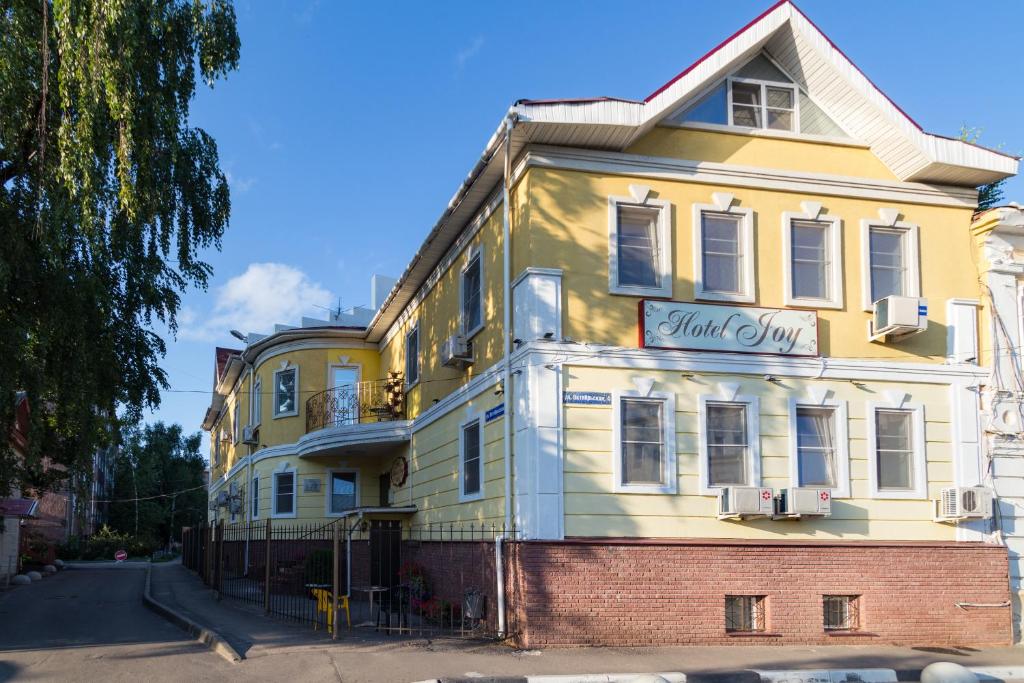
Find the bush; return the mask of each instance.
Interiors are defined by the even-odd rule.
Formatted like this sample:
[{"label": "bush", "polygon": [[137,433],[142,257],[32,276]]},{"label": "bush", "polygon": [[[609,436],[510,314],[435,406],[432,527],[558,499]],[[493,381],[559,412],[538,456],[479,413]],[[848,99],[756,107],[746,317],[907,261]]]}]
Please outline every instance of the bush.
[{"label": "bush", "polygon": [[86,539],[73,539],[59,547],[58,554],[62,559],[105,560],[113,560],[117,550],[125,550],[129,557],[142,557],[150,555],[158,545],[149,539],[135,538],[125,533],[116,532],[104,525],[98,533]]},{"label": "bush", "polygon": [[304,564],[304,582],[307,584],[333,584],[333,551],[325,549],[318,549],[312,551],[306,556]]}]

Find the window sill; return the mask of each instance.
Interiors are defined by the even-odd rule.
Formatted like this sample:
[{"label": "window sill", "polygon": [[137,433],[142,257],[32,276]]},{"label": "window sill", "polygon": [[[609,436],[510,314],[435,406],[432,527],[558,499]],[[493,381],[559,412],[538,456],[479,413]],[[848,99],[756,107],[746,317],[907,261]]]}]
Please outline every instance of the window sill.
[{"label": "window sill", "polygon": [[736,303],[755,303],[755,296],[746,294],[731,294],[700,291],[694,293],[694,299],[698,302],[706,301],[713,302]]},{"label": "window sill", "polygon": [[877,634],[858,630],[825,630],[825,634],[830,637],[846,638],[849,637],[870,637],[872,638],[877,637]]},{"label": "window sill", "polygon": [[650,288],[610,285],[609,290],[609,294],[619,296],[626,296],[646,298],[672,298],[672,291],[671,287]]},{"label": "window sill", "polygon": [[787,307],[806,309],[831,309],[838,310],[843,308],[842,302],[832,300],[816,299],[796,299],[787,297],[783,304]]},{"label": "window sill", "polygon": [[292,412],[282,413],[273,415],[271,419],[277,419],[298,416],[298,411],[293,411]]},{"label": "window sill", "polygon": [[484,496],[482,490],[481,492],[472,494],[460,494],[459,498],[459,502],[472,502],[482,500]]},{"label": "window sill", "polygon": [[728,637],[742,637],[765,638],[777,638],[782,637],[783,634],[779,633],[763,631],[726,631],[725,634]]},{"label": "window sill", "polygon": [[674,487],[649,485],[628,485],[620,484],[613,487],[613,493],[654,495],[676,495],[678,490]]}]

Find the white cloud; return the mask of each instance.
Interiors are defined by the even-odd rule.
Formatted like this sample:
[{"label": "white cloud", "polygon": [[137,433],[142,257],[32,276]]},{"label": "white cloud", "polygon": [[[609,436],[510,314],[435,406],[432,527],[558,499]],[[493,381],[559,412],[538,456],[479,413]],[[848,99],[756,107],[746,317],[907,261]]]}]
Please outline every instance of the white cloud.
[{"label": "white cloud", "polygon": [[236,176],[229,170],[225,169],[225,175],[230,187],[240,193],[245,193],[255,185],[258,179],[254,177],[244,177]]},{"label": "white cloud", "polygon": [[455,58],[456,64],[459,70],[463,69],[467,62],[479,53],[485,42],[483,37],[478,36],[470,45],[464,48],[457,53]]},{"label": "white cloud", "polygon": [[190,308],[183,309],[179,321],[179,339],[212,342],[226,337],[229,330],[236,329],[244,333],[253,332],[265,334],[271,332],[275,323],[299,325],[301,316],[323,317],[333,298],[331,293],[301,270],[283,263],[251,263],[243,274],[234,277],[215,291],[215,299],[212,309],[205,315]]}]

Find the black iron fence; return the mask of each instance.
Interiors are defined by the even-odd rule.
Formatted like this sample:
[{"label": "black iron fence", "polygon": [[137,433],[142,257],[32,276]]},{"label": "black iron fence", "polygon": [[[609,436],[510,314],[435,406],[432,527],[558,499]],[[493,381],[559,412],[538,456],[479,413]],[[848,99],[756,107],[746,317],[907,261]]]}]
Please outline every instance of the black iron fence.
[{"label": "black iron fence", "polygon": [[404,405],[404,390],[402,377],[397,373],[388,373],[392,375],[383,380],[360,382],[333,388],[312,395],[306,402],[306,429],[307,433],[328,427],[352,425],[372,422],[393,421],[401,418]]},{"label": "black iron fence", "polygon": [[221,595],[262,607],[267,614],[325,628],[338,637],[352,627],[372,628],[383,633],[493,637],[498,632],[497,605],[496,539],[516,540],[516,531],[484,525],[408,527],[398,520],[357,520],[344,518],[320,523],[296,524],[278,520],[187,529],[183,531],[183,562]]}]

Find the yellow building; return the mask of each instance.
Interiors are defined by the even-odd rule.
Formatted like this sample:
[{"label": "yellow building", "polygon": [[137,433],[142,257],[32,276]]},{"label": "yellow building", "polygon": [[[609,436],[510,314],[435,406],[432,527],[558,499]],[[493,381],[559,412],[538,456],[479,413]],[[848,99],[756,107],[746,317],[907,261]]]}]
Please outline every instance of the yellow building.
[{"label": "yellow building", "polygon": [[[520,101],[508,111],[473,169],[366,327],[350,328],[322,321],[251,338],[243,351],[219,351],[214,399],[204,425],[213,434],[210,500],[227,523],[270,518],[309,520],[357,514],[401,516],[413,527],[442,522],[514,526],[526,540],[522,553],[565,552],[575,574],[595,571],[585,552],[598,553],[607,567],[633,567],[651,543],[666,552],[673,570],[720,562],[716,574],[734,579],[704,616],[756,615],[707,638],[674,623],[665,642],[728,642],[770,626],[778,642],[830,642],[828,635],[867,630],[888,642],[1004,642],[1008,637],[1006,551],[989,543],[987,515],[936,507],[945,490],[983,485],[978,385],[988,374],[979,361],[978,310],[984,300],[970,252],[976,186],[1015,174],[1015,157],[925,132],[878,89],[791,3],[781,2],[642,101],[612,99]],[[806,558],[856,569],[845,578],[793,584],[820,597],[788,605],[777,584]],[[622,607],[620,636],[581,636],[541,619],[526,629],[531,643],[634,642]],[[779,555],[759,583],[726,558],[739,548]],[[551,613],[586,589],[550,569]],[[882,556],[907,582],[890,586],[868,579]],[[906,632],[915,605],[942,591],[944,596]],[[634,581],[693,580],[660,567]],[[996,605],[994,609],[956,610],[957,603]],[[691,548],[707,546],[711,555],[694,559]]]}]

